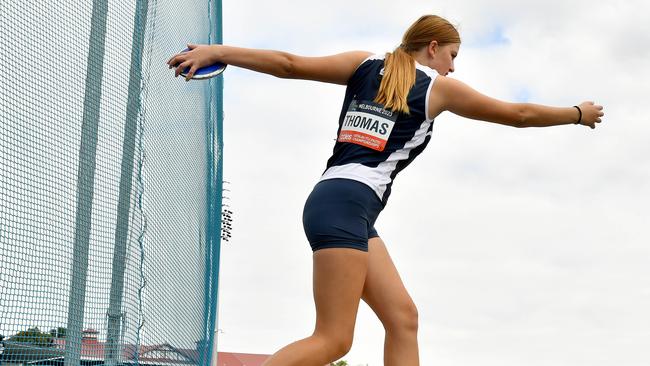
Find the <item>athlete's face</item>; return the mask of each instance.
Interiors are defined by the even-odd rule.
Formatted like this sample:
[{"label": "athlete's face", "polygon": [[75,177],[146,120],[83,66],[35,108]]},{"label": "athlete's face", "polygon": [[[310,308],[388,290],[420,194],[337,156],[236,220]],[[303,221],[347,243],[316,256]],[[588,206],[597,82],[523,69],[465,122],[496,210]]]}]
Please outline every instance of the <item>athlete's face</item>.
[{"label": "athlete's face", "polygon": [[447,75],[455,71],[454,65],[454,61],[458,54],[460,45],[459,43],[448,44],[440,46],[434,41],[428,46],[428,54],[430,58],[429,66],[441,75]]}]

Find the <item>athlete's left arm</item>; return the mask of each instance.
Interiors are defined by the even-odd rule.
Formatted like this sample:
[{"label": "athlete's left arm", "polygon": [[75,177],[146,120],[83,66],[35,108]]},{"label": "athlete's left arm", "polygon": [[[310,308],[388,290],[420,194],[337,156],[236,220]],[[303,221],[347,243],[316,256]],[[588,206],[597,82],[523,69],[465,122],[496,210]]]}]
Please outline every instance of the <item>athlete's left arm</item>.
[{"label": "athlete's left arm", "polygon": [[429,100],[429,115],[431,119],[446,110],[463,117],[521,128],[526,127],[546,127],[570,124],[579,122],[584,125],[595,128],[596,123],[600,123],[603,115],[603,107],[592,102],[582,102],[579,106],[580,111],[573,107],[558,107],[529,103],[511,103],[489,97],[478,92],[467,85],[457,80],[439,75],[431,88]]},{"label": "athlete's left arm", "polygon": [[173,56],[167,63],[171,66],[176,65],[176,77],[184,68],[191,67],[186,79],[191,78],[197,69],[218,62],[240,67],[276,76],[282,78],[304,79],[345,85],[351,76],[364,59],[372,54],[365,51],[352,51],[324,57],[309,57],[296,55],[281,51],[253,49],[219,45],[197,45],[189,44],[190,51]]}]

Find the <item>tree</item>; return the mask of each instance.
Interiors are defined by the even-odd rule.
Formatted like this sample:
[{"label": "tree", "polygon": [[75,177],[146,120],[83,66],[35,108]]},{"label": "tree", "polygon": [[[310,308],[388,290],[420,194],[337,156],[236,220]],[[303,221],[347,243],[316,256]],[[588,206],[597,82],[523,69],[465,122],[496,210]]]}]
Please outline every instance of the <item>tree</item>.
[{"label": "tree", "polygon": [[28,330],[19,332],[7,339],[12,342],[30,343],[34,345],[41,346],[51,346],[53,341],[52,340],[52,336],[48,333],[41,332],[37,326],[33,328],[29,328]]},{"label": "tree", "polygon": [[49,333],[53,338],[65,338],[66,336],[66,328],[64,327],[58,327],[50,330]]}]

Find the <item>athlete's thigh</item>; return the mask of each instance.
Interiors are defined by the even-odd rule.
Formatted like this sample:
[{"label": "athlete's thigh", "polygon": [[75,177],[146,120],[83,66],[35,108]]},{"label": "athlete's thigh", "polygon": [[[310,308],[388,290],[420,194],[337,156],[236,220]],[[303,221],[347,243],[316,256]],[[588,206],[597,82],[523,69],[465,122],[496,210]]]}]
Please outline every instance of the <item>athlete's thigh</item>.
[{"label": "athlete's thigh", "polygon": [[371,308],[377,315],[384,325],[388,327],[393,323],[401,321],[405,312],[416,312],[413,302],[404,285],[383,241],[378,237],[369,239],[369,253],[368,268],[365,281],[362,298]]},{"label": "athlete's thigh", "polygon": [[328,248],[315,251],[313,255],[313,281],[314,297],[317,315],[315,331],[333,334],[345,334],[351,336],[353,332],[358,308],[362,293],[368,265],[368,252],[346,248]]}]

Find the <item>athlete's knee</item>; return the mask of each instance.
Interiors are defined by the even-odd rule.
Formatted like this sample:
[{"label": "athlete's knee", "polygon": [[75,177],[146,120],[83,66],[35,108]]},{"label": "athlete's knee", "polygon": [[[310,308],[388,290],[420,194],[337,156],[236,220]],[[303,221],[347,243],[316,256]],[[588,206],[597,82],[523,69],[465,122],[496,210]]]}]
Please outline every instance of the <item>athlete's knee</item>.
[{"label": "athlete's knee", "polygon": [[334,349],[333,360],[337,360],[345,356],[351,349],[353,341],[351,336],[346,336],[338,339],[334,344]]},{"label": "athlete's knee", "polygon": [[333,361],[337,360],[341,358],[347,354],[350,350],[352,346],[353,338],[353,334],[343,333],[345,332],[333,333],[327,333],[317,332],[313,335],[318,338],[322,340],[324,350],[327,355],[327,358]]},{"label": "athlete's knee", "polygon": [[418,329],[418,311],[416,305],[411,301],[407,301],[392,309],[391,314],[383,323],[386,331],[393,333],[417,333]]}]

